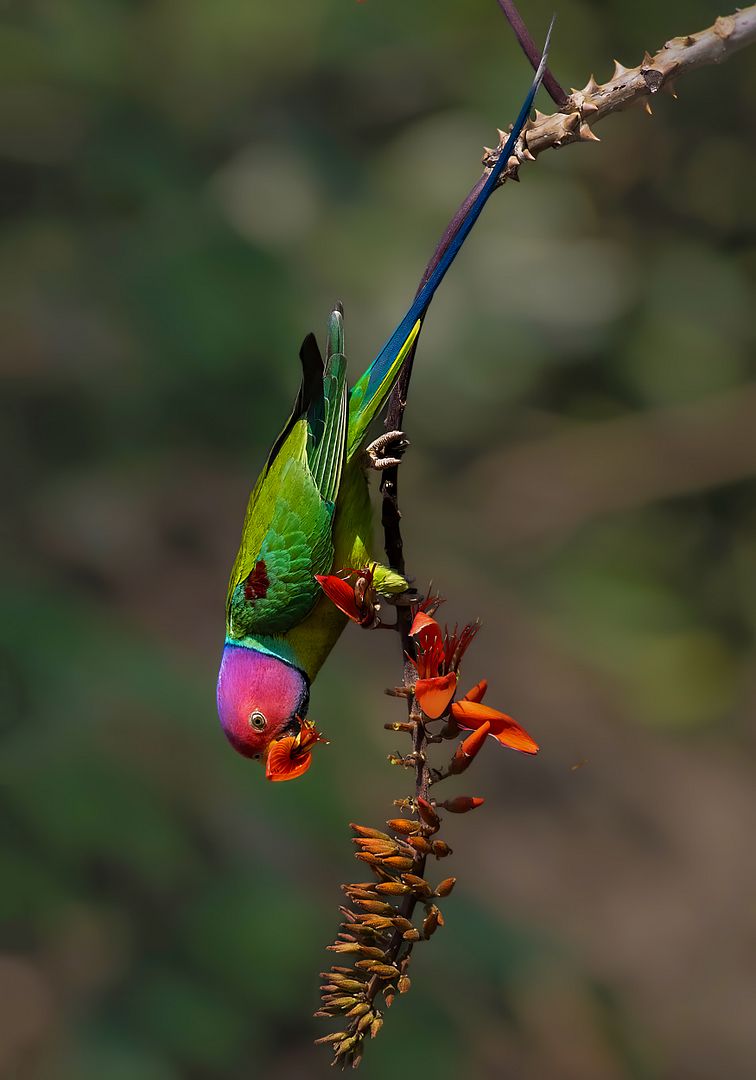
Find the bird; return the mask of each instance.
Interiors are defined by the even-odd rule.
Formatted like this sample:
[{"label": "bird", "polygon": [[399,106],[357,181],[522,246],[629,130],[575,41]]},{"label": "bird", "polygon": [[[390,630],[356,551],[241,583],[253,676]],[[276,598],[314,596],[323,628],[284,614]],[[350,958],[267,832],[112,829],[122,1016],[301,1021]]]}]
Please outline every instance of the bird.
[{"label": "bird", "polygon": [[372,515],[368,481],[369,468],[395,463],[406,445],[401,432],[388,432],[369,444],[369,427],[385,405],[405,360],[415,346],[433,296],[496,186],[528,118],[546,66],[551,27],[537,70],[505,145],[444,253],[377,356],[350,389],[347,384],[343,307],[335,303],[329,317],[324,358],[313,334],[308,334],[300,349],[302,379],[292,412],[275,442],[249,498],[240,545],[228,583],[224,643],[217,684],[217,705],[221,726],[232,747],[244,757],[264,762],[268,779],[291,779],[309,766],[309,746],[319,737],[307,717],[311,685],[346,625],[347,617],[327,598],[318,579],[343,569],[370,566],[373,588],[385,594],[407,587],[404,581],[371,557]]}]

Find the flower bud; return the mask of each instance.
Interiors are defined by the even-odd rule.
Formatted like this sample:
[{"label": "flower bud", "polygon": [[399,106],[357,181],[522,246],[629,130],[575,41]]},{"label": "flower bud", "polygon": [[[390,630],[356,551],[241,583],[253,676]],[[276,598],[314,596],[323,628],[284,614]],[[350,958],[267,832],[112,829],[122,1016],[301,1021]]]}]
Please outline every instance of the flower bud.
[{"label": "flower bud", "polygon": [[436,831],[440,826],[440,819],[431,803],[419,796],[416,801],[417,802],[418,812],[423,822],[428,826]]},{"label": "flower bud", "polygon": [[462,741],[457,748],[450,764],[449,769],[451,774],[458,774],[466,770],[482,747],[483,743],[490,732],[491,726],[487,720]]},{"label": "flower bud", "polygon": [[481,797],[459,796],[439,804],[445,809],[453,813],[465,813],[475,809],[482,805],[485,800]]},{"label": "flower bud", "polygon": [[435,896],[440,897],[447,897],[452,891],[456,882],[456,878],[450,877],[451,878],[444,879],[437,887],[435,891]]}]

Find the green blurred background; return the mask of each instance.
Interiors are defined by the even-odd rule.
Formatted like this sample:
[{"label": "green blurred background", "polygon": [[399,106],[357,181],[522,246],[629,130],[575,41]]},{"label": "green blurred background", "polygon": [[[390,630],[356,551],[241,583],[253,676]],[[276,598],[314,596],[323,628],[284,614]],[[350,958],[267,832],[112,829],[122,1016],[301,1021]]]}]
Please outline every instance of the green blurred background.
[{"label": "green blurred background", "polygon": [[[295,396],[299,340],[342,298],[354,373],[364,367],[403,312],[442,228],[479,171],[480,151],[513,116],[531,75],[494,0],[299,0],[3,0],[0,45],[2,440],[4,495],[0,758],[0,1075],[49,1080],[147,1080],[327,1076],[328,1054],[309,1045],[325,1029],[310,1019],[340,897],[338,883],[355,875],[346,822],[379,823],[409,779],[384,763],[396,744],[381,726],[402,713],[382,692],[399,672],[395,639],[349,629],[314,690],[311,712],[333,741],[300,783],[273,786],[225,744],[213,708],[225,589],[248,489]],[[485,809],[447,825],[455,855],[438,870],[459,876],[444,930],[416,953],[412,994],[396,1003],[362,1067],[365,1078],[468,1075],[539,1080],[754,1077],[753,962],[756,933],[756,873],[753,862],[756,581],[756,374],[753,361],[754,53],[681,81],[678,100],[613,117],[598,129],[603,143],[548,154],[495,197],[436,301],[423,334],[406,422],[412,445],[401,481],[409,569],[442,588],[450,620],[482,617],[485,629],[465,666],[468,680],[489,676],[492,702],[515,713],[544,746],[536,760],[492,749],[460,790],[487,796]],[[672,35],[704,28],[724,9],[703,0],[560,1],[552,65],[564,85],[609,78],[613,55],[632,65]],[[522,9],[539,40],[555,4],[533,0]]]}]

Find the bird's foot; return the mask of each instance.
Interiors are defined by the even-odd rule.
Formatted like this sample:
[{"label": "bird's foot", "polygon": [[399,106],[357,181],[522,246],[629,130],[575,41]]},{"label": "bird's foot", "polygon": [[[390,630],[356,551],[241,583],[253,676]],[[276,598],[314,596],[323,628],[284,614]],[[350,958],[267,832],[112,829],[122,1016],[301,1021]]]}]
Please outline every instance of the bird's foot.
[{"label": "bird's foot", "polygon": [[378,437],[365,448],[366,466],[379,472],[391,467],[397,466],[401,463],[401,459],[409,444],[403,432],[398,430],[386,432]]}]

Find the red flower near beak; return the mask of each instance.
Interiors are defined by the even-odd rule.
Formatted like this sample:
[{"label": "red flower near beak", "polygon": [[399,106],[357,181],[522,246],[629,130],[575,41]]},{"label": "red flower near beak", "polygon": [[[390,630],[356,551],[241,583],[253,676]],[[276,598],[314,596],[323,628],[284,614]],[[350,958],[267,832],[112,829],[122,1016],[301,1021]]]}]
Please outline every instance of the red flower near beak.
[{"label": "red flower near beak", "polygon": [[303,720],[299,734],[292,736],[287,736],[272,741],[269,748],[266,763],[266,779],[277,782],[289,780],[299,777],[309,769],[312,759],[311,747],[320,742],[328,742],[317,731],[312,721]]}]

